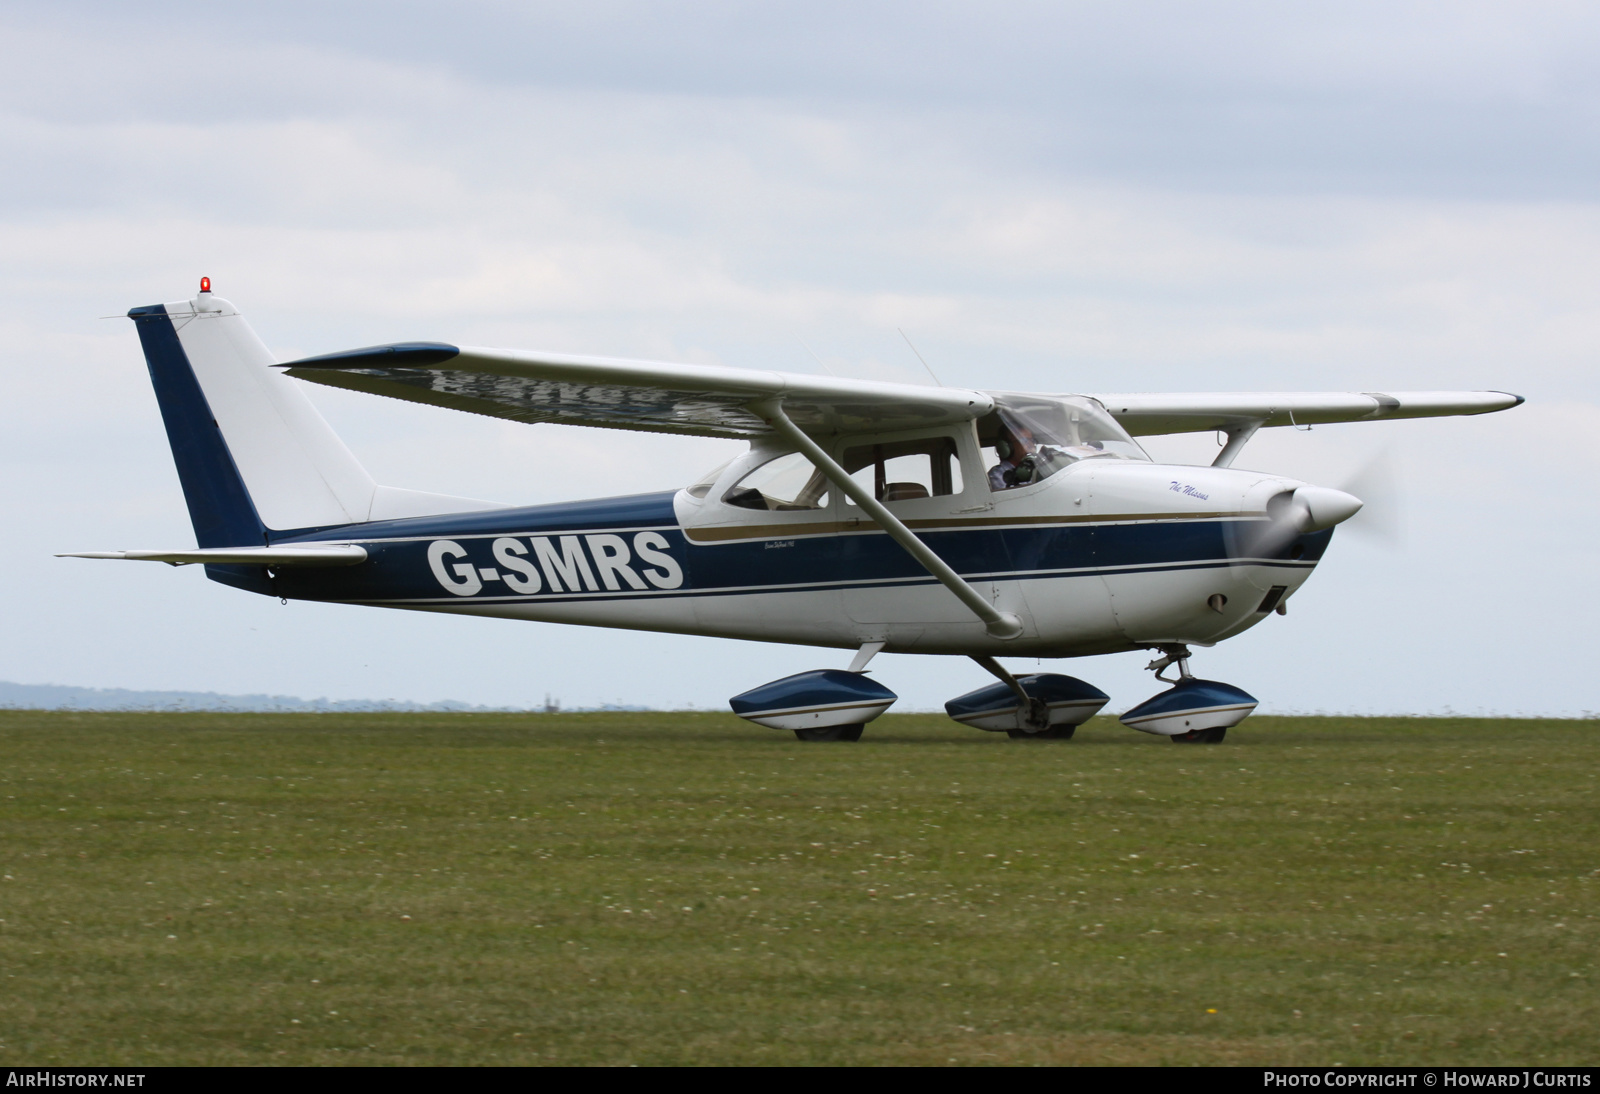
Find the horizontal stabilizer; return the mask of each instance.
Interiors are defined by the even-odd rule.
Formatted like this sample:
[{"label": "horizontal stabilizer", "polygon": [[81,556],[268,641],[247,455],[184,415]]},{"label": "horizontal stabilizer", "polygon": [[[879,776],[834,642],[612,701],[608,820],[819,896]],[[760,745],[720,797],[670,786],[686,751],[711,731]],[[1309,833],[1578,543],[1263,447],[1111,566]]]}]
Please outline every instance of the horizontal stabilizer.
[{"label": "horizontal stabilizer", "polygon": [[198,564],[221,565],[249,565],[315,567],[354,566],[368,559],[367,551],[362,546],[345,544],[294,546],[218,548],[194,550],[85,552],[61,554],[56,556],[98,559],[114,559],[164,562],[174,566]]}]

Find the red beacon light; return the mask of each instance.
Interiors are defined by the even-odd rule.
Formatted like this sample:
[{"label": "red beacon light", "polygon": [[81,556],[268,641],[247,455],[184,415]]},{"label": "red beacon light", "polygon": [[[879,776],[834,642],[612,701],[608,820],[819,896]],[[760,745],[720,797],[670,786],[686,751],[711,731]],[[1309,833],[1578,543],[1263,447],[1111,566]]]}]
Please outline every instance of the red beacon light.
[{"label": "red beacon light", "polygon": [[209,277],[203,276],[200,281],[200,292],[205,293],[209,293],[212,291]]}]

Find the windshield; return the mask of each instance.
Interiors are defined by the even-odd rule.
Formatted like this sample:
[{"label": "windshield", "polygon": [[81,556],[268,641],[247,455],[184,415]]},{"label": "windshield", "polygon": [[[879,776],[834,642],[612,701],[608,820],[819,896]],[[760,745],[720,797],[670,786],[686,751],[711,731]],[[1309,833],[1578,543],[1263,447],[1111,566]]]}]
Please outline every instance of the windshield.
[{"label": "windshield", "polygon": [[1148,455],[1097,402],[1081,397],[996,394],[996,410],[978,421],[980,443],[983,447],[992,490],[1002,490],[1037,482],[1075,463],[1088,459],[1116,459],[1149,462]]}]

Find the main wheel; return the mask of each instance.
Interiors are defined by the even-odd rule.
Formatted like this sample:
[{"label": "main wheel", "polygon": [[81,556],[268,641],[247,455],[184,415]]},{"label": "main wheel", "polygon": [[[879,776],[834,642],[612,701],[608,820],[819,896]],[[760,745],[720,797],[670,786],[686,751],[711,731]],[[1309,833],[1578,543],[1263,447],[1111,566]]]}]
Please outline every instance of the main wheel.
[{"label": "main wheel", "polygon": [[1169,738],[1175,743],[1222,743],[1225,738],[1227,730],[1225,726],[1206,729],[1192,730],[1186,733],[1173,735]]},{"label": "main wheel", "polygon": [[1008,736],[1013,739],[1038,740],[1038,739],[1065,740],[1072,739],[1077,727],[1073,725],[1053,726],[1039,732],[1030,732],[1019,729],[1007,730]]},{"label": "main wheel", "polygon": [[843,726],[797,729],[793,731],[799,740],[806,741],[860,741],[865,725],[858,723]]}]

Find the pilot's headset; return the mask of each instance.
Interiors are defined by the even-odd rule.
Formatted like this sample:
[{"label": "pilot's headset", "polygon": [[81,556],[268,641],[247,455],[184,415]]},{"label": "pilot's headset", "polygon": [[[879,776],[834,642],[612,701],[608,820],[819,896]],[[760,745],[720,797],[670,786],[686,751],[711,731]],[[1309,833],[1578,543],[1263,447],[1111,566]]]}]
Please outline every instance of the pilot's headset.
[{"label": "pilot's headset", "polygon": [[1001,435],[994,443],[993,447],[998,458],[1002,460],[1009,460],[1015,451],[1015,447],[1012,443],[1005,435]]}]

